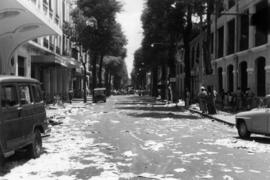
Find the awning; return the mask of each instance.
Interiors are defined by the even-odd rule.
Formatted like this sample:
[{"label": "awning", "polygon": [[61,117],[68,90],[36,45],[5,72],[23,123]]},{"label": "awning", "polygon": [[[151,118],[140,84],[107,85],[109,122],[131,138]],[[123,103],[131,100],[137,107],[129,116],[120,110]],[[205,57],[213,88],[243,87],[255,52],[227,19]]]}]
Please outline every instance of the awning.
[{"label": "awning", "polygon": [[70,57],[66,57],[55,55],[40,55],[36,56],[32,56],[31,61],[32,63],[47,64],[57,64],[64,67],[71,69],[73,68],[77,70],[76,71],[81,68],[81,63],[76,60],[75,59]]},{"label": "awning", "polygon": [[36,6],[37,1],[27,0],[0,0],[0,24],[1,22],[0,31],[0,68],[1,66],[0,72],[4,74],[8,72],[13,68],[10,61],[13,54],[18,47],[29,40],[48,35],[61,35],[62,31],[55,21],[54,16],[50,17],[48,8],[44,8],[42,4],[39,9],[37,5]]}]

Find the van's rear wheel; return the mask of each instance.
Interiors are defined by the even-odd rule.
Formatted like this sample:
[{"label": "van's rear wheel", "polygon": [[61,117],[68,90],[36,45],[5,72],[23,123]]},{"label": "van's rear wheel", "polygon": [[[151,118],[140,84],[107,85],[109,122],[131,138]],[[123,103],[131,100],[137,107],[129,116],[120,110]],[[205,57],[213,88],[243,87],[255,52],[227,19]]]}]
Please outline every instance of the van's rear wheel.
[{"label": "van's rear wheel", "polygon": [[238,129],[238,133],[240,137],[240,138],[245,139],[251,138],[250,137],[250,132],[249,132],[245,123],[246,122],[240,122],[237,129]]},{"label": "van's rear wheel", "polygon": [[4,155],[0,147],[0,172],[4,171],[3,170],[5,159]]},{"label": "van's rear wheel", "polygon": [[31,157],[33,158],[37,158],[41,155],[42,151],[42,141],[41,134],[39,129],[35,129],[34,135],[34,139],[32,143],[29,147],[29,152]]}]

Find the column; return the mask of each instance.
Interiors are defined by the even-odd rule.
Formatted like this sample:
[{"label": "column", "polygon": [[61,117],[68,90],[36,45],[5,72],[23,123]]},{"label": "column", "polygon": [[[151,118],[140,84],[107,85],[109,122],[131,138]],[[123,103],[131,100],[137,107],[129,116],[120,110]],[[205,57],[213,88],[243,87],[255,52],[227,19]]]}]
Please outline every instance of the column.
[{"label": "column", "polygon": [[[50,73],[49,69],[44,69],[43,71],[44,83],[45,97],[48,98],[50,94]],[[50,99],[45,99],[48,100]]]},{"label": "column", "polygon": [[233,76],[234,82],[233,92],[234,91],[238,90],[237,89],[237,85],[238,87],[237,82],[237,76],[238,78],[237,73],[239,73],[235,70],[235,66],[234,68],[233,73],[234,78]]},{"label": "column", "polygon": [[225,70],[223,67],[222,78],[223,88],[226,93],[228,91],[227,82],[227,72],[223,70]]},{"label": "column", "polygon": [[256,92],[257,89],[255,85],[255,81],[254,68],[252,67],[247,69],[248,79],[248,87],[254,92]]},{"label": "column", "polygon": [[61,68],[57,68],[57,93],[60,95],[62,92],[62,69]]},{"label": "column", "polygon": [[270,90],[270,66],[266,66],[265,69],[266,77],[265,81],[266,79],[266,94],[269,94]]}]

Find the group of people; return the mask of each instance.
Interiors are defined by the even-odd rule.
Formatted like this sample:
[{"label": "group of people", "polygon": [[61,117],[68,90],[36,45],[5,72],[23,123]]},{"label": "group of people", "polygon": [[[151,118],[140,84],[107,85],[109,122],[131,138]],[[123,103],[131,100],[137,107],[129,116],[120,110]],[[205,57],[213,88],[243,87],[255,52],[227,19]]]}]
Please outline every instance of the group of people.
[{"label": "group of people", "polygon": [[[230,91],[226,92],[222,89],[217,93],[215,89],[210,86],[209,85],[206,89],[203,85],[198,94],[198,98],[200,110],[204,113],[212,114],[216,114],[216,101],[217,101],[222,109],[226,106],[225,105],[235,112],[237,112],[241,110],[249,110],[257,106],[260,102],[257,102],[259,98],[256,98],[255,94],[250,88],[246,88],[245,92],[239,88],[239,86],[235,92]],[[186,108],[189,108],[190,103],[191,99],[191,94],[186,88],[185,93],[185,104]]]},{"label": "group of people", "polygon": [[215,114],[216,114],[216,100],[217,92],[212,88],[209,86],[206,90],[206,88],[202,86],[198,95],[200,111],[201,109],[202,113]]},{"label": "group of people", "polygon": [[233,109],[233,111],[238,111],[243,109],[248,110],[249,110],[255,106],[255,95],[251,89],[249,88],[248,87],[245,91],[241,91],[241,88],[238,87],[236,91],[236,92],[227,91],[229,92],[225,93],[222,89],[220,93],[222,108],[226,104],[232,107]]},{"label": "group of people", "polygon": [[[200,110],[204,113],[212,114],[216,114],[216,103],[215,105],[217,93],[212,87],[208,86],[206,90],[206,88],[202,86],[198,95],[199,103]],[[190,104],[190,93],[187,89],[185,92],[185,104],[186,108],[188,108]]]}]

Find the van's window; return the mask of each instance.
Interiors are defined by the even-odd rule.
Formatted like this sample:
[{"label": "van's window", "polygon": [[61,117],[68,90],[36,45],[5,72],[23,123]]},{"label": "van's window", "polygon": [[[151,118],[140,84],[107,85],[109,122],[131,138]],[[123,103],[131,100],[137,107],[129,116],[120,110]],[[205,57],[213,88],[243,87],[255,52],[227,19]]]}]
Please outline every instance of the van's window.
[{"label": "van's window", "polygon": [[29,86],[19,86],[20,98],[20,102],[23,106],[25,104],[30,104],[32,101],[33,103],[33,101],[30,94],[30,90]]},{"label": "van's window", "polygon": [[41,102],[42,101],[42,97],[40,89],[38,85],[33,85],[32,88],[33,95],[35,103],[36,102]]},{"label": "van's window", "polygon": [[1,106],[4,107],[10,107],[14,106],[18,104],[18,100],[16,88],[15,86],[3,86],[1,90]]}]

